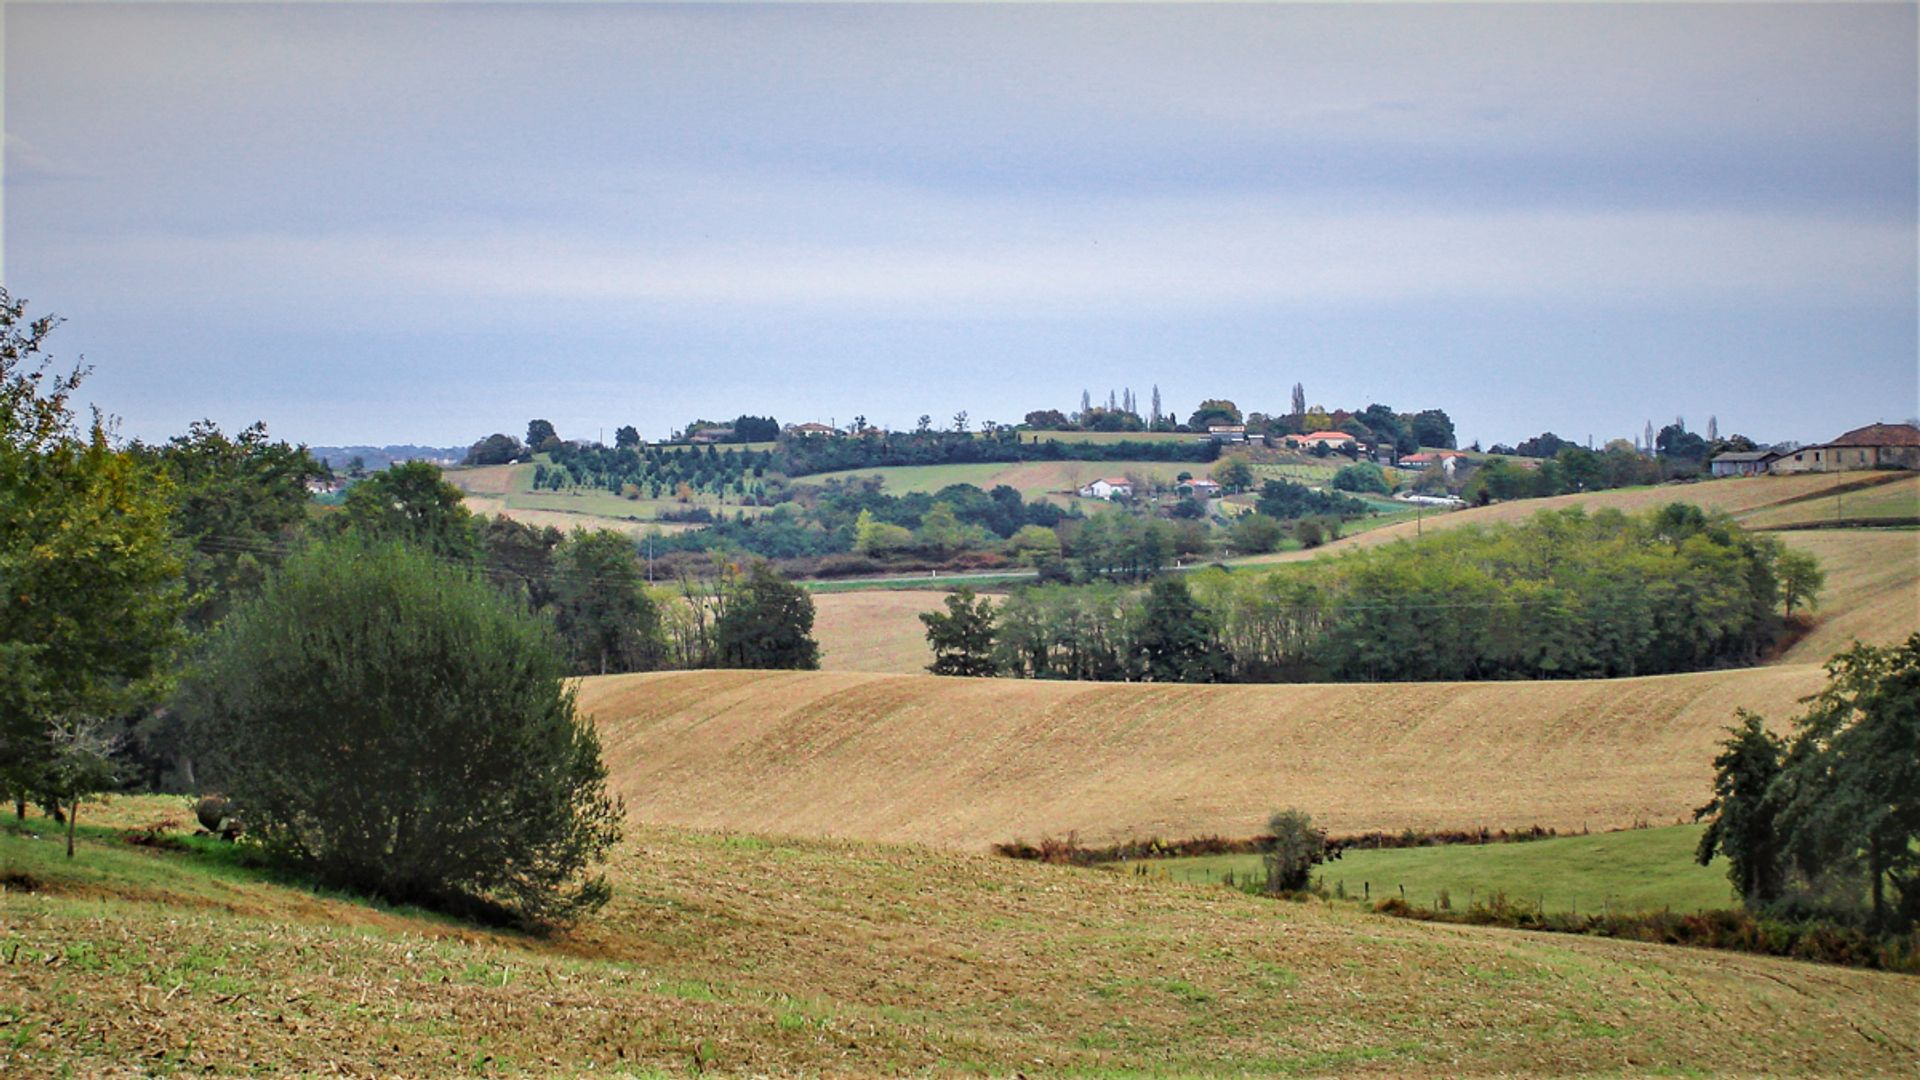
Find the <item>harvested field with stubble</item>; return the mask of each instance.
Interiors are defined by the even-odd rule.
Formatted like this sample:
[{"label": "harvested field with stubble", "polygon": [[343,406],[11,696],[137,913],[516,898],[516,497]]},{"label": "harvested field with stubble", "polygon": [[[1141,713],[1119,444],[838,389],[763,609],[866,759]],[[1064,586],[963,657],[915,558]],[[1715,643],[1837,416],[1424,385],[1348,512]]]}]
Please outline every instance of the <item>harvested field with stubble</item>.
[{"label": "harvested field with stubble", "polygon": [[1858,640],[1872,645],[1894,645],[1920,629],[1920,530],[1809,530],[1777,534],[1792,548],[1813,554],[1820,562],[1827,579],[1813,615],[1814,629],[1781,658],[1786,662],[1820,663]]},{"label": "harvested field with stubble", "polygon": [[1818,664],[1607,681],[1199,686],[1047,682],[834,673],[696,672],[582,679],[579,703],[600,725],[613,778],[636,819],[693,827],[924,842],[978,851],[997,841],[1077,834],[1092,843],[1158,836],[1253,835],[1274,808],[1299,805],[1334,832],[1537,825],[1572,830],[1674,822],[1707,800],[1714,750],[1738,707],[1757,711],[1781,725],[1824,680]]},{"label": "harvested field with stubble", "polygon": [[[91,831],[70,863],[53,842],[0,829],[0,856],[16,883],[0,899],[0,1071],[9,1077],[138,1076],[171,1073],[550,1076],[765,1075],[1180,1075],[1909,1074],[1919,1053],[1920,979],[1737,954],[1402,921],[1338,905],[1277,903],[1221,889],[914,847],[693,832],[640,825],[613,855],[611,904],[570,931],[545,939],[471,928],[302,891],[234,870],[211,876],[200,855],[128,846],[106,830]],[[120,800],[109,816],[134,825],[178,804],[155,799]]]},{"label": "harvested field with stubble", "polygon": [[821,670],[886,673],[915,673],[923,671],[932,659],[919,613],[944,610],[946,592],[931,590],[866,590],[816,594],[812,597],[815,607],[814,636],[821,648]]}]

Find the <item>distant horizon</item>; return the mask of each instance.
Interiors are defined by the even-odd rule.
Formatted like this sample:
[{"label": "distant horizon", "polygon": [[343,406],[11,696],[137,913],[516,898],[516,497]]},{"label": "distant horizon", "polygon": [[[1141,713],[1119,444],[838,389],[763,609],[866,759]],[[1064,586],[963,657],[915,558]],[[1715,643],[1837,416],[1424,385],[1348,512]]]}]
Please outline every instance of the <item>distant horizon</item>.
[{"label": "distant horizon", "polygon": [[1685,417],[1691,430],[1806,443],[1920,414],[1920,27],[1914,4],[1326,5],[324,5],[6,4],[2,282],[37,313],[65,316],[51,351],[95,365],[81,397],[122,418],[126,436],[161,442],[200,418],[312,445],[462,445],[541,416],[578,439],[630,423],[654,440],[699,415],[911,425],[920,413],[998,421],[1154,383],[1182,419],[1210,396],[1278,414],[1296,381],[1319,407],[1445,408],[1462,444],[1514,443],[1546,431],[1595,446]]}]

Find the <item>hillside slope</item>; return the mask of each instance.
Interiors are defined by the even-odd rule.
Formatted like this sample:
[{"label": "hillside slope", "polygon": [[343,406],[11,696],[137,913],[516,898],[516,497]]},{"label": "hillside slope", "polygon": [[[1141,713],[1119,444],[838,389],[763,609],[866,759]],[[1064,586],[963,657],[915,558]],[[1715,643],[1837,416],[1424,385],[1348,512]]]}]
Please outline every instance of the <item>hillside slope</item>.
[{"label": "hillside slope", "polygon": [[1422,531],[1478,524],[1522,521],[1541,511],[1581,507],[1591,512],[1610,507],[1632,514],[1677,501],[1741,517],[1764,509],[1813,500],[1838,488],[1872,488],[1901,481],[1903,474],[1857,472],[1736,478],[1572,494],[1536,499],[1526,499],[1427,515],[1420,520],[1395,523],[1333,542],[1313,551],[1290,551],[1238,560],[1242,564],[1295,561],[1412,538]]},{"label": "hillside slope", "polygon": [[[569,932],[545,939],[481,930],[303,891],[232,869],[214,872],[192,854],[136,847],[96,832],[70,862],[51,839],[30,839],[0,825],[0,860],[11,876],[0,898],[0,1073],[10,1077],[196,1074],[407,1076],[1189,1075],[1896,1074],[1911,1071],[1920,1024],[1920,979],[1728,953],[1405,922],[1338,905],[1277,903],[1214,888],[916,848],[640,829],[613,854],[611,904]],[[123,825],[151,820],[169,800],[142,799],[121,814]]]},{"label": "hillside slope", "polygon": [[[1825,529],[1776,533],[1787,546],[1817,555],[1828,578],[1817,607],[1809,613],[1814,629],[1780,659],[1792,663],[1819,663],[1857,639],[1872,644],[1892,644],[1920,629],[1920,531],[1889,529]],[[918,612],[940,609],[944,593],[930,591],[872,591],[817,594],[815,635],[822,645],[822,670],[910,674],[923,672],[930,658]]]},{"label": "hillside slope", "polygon": [[1077,833],[1086,840],[1256,833],[1274,808],[1297,805],[1337,832],[1404,828],[1543,825],[1565,830],[1675,821],[1706,800],[1715,744],[1740,706],[1783,722],[1825,677],[1817,664],[1622,680],[1524,683],[1204,686],[1035,682],[840,673],[691,672],[582,679],[579,703],[598,720],[616,785],[637,819],[697,827],[917,841],[980,850],[997,841]]}]

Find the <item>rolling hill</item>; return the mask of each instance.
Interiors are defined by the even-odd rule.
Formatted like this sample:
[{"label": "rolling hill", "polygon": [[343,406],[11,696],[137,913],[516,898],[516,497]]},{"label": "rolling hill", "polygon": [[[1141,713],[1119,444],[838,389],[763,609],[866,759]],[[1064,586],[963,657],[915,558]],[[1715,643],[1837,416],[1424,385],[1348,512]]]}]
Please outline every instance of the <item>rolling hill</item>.
[{"label": "rolling hill", "polygon": [[[1335,905],[1277,903],[1221,889],[912,847],[635,827],[608,864],[612,902],[570,930],[543,938],[489,930],[289,886],[203,851],[132,846],[110,829],[85,829],[77,859],[66,860],[39,817],[0,826],[0,1071],[10,1077],[199,1074],[585,1076],[1209,1075],[1902,1074],[1915,1061],[1920,979],[1738,954],[1409,922]],[[179,811],[177,801],[120,799],[106,815],[123,828]]]},{"label": "rolling hill", "polygon": [[1706,799],[1714,748],[1738,706],[1784,721],[1824,680],[1820,666],[1802,663],[1755,669],[1608,681],[1442,684],[1151,685],[951,679],[930,676],[803,672],[681,672],[582,679],[579,702],[602,729],[610,768],[635,818],[684,826],[926,842],[981,851],[992,842],[1073,833],[1090,842],[1154,836],[1251,835],[1274,808],[1299,805],[1336,832],[1479,826],[1608,827],[1682,819]]}]

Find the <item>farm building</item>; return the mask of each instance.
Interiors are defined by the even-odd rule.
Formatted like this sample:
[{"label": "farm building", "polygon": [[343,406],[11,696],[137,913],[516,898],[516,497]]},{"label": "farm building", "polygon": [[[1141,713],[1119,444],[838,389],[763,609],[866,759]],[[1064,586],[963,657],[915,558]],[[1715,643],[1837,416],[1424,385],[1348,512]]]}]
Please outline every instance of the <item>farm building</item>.
[{"label": "farm building", "polygon": [[1131,497],[1133,491],[1131,483],[1123,478],[1099,478],[1079,488],[1079,493],[1082,497],[1103,499],[1112,499],[1116,497]]},{"label": "farm building", "polygon": [[1217,497],[1220,493],[1221,487],[1218,483],[1204,479],[1194,479],[1180,483],[1175,490],[1191,494],[1198,498],[1209,499]]},{"label": "farm building", "polygon": [[1289,435],[1284,438],[1289,448],[1310,449],[1316,444],[1325,446],[1330,450],[1340,450],[1360,447],[1358,441],[1350,434],[1338,431],[1319,431],[1301,435]]},{"label": "farm building", "polygon": [[1879,468],[1920,469],[1920,429],[1910,424],[1889,424],[1877,423],[1853,430],[1828,443],[1804,448],[1782,455],[1771,464],[1770,471],[1776,473],[1853,471]]},{"label": "farm building", "polygon": [[788,425],[785,430],[787,434],[801,436],[824,435],[836,435],[840,432],[832,426],[815,422],[803,423],[805,424]]},{"label": "farm building", "polygon": [[1214,443],[1237,444],[1248,442],[1247,430],[1244,424],[1213,424],[1208,426],[1208,437]]},{"label": "farm building", "polygon": [[1464,455],[1458,452],[1446,451],[1439,451],[1431,453],[1422,452],[1402,457],[1397,462],[1398,467],[1413,470],[1424,470],[1437,465],[1449,476],[1453,475]]},{"label": "farm building", "polygon": [[1726,452],[1712,458],[1710,463],[1711,475],[1715,477],[1750,476],[1766,473],[1772,463],[1782,455],[1770,450],[1744,452]]}]

